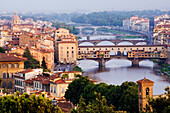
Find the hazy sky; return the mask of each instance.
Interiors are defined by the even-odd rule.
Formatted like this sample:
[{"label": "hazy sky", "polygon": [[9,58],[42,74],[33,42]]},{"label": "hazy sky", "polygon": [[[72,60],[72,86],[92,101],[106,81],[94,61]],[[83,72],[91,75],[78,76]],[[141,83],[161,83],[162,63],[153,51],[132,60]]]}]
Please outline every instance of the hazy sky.
[{"label": "hazy sky", "polygon": [[0,11],[16,11],[20,12],[25,11],[36,11],[34,12],[44,11],[48,12],[50,11],[59,12],[63,12],[82,11],[92,11],[115,10],[140,10],[155,9],[170,10],[170,0],[0,0]]}]

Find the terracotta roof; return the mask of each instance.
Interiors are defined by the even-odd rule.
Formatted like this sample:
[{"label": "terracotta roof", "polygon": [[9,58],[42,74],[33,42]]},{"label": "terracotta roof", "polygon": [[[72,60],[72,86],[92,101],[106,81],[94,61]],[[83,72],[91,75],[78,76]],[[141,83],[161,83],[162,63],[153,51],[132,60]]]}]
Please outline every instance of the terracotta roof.
[{"label": "terracotta roof", "polygon": [[144,78],[145,79],[142,79],[136,82],[139,83],[154,83],[154,82],[148,79]]},{"label": "terracotta roof", "polygon": [[23,71],[17,72],[20,73],[28,73],[34,71],[32,69],[28,69]]},{"label": "terracotta roof", "polygon": [[21,61],[25,61],[27,60],[23,57],[18,57],[12,54],[8,53],[0,53],[0,61],[3,62],[16,62]]},{"label": "terracotta roof", "polygon": [[33,80],[29,79],[24,81],[27,83],[32,84],[33,84]]},{"label": "terracotta roof", "polygon": [[40,83],[45,84],[49,84],[50,83],[50,79],[46,80],[44,80]]},{"label": "terracotta roof", "polygon": [[61,79],[54,82],[57,84],[61,83],[65,83],[65,81]]}]

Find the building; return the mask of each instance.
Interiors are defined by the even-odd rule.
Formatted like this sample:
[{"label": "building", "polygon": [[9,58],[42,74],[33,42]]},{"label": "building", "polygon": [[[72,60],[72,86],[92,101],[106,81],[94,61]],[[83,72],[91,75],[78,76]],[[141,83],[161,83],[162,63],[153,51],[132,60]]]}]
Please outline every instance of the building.
[{"label": "building", "polygon": [[123,27],[127,29],[137,31],[148,32],[149,30],[149,26],[150,28],[149,23],[149,19],[147,18],[139,18],[138,16],[134,16],[128,19],[124,19],[123,22]]},{"label": "building", "polygon": [[0,47],[3,47],[7,45],[8,43],[8,41],[12,41],[12,37],[10,33],[9,32],[4,30],[0,30]]},{"label": "building", "polygon": [[168,15],[161,15],[154,18],[154,22],[155,26],[154,24],[153,35],[153,40],[154,42],[152,43],[157,44],[168,44],[168,39],[170,32],[170,16]]},{"label": "building", "polygon": [[74,35],[69,33],[69,30],[63,29],[64,28],[59,28],[59,30],[56,30],[55,37],[55,60],[59,63],[75,63],[77,59],[78,47],[77,39]]},{"label": "building", "polygon": [[38,75],[42,75],[43,71],[43,69],[27,69],[29,70],[25,70],[18,72],[14,75],[15,85],[15,92],[18,91],[20,91],[20,93],[24,93],[26,90],[25,89],[26,85],[25,81],[29,79],[33,79],[34,77]]},{"label": "building", "polygon": [[26,59],[20,56],[17,56],[13,54],[1,53],[0,54],[0,77],[2,80],[1,88],[2,86],[2,88],[6,88],[8,92],[12,92],[13,94],[14,90],[14,79],[13,75],[17,72],[22,71],[24,68],[24,62]]},{"label": "building", "polygon": [[138,94],[139,108],[139,112],[143,111],[141,110],[145,111],[148,109],[146,108],[151,106],[148,106],[148,98],[152,98],[153,96],[153,88],[154,82],[148,79],[145,78],[140,80],[138,82],[137,80],[138,86]]},{"label": "building", "polygon": [[[30,47],[29,48],[30,52],[33,57],[34,58],[40,62],[40,66],[42,63],[43,57],[45,57],[45,61],[47,66],[47,70],[48,69],[52,71],[53,71],[54,67],[54,50],[52,49],[37,47],[37,48],[32,46]],[[14,48],[10,51],[8,52],[11,53],[17,53],[23,55],[26,48],[27,47],[21,47],[17,46],[19,47]],[[41,45],[37,43],[36,45],[39,46]]]}]

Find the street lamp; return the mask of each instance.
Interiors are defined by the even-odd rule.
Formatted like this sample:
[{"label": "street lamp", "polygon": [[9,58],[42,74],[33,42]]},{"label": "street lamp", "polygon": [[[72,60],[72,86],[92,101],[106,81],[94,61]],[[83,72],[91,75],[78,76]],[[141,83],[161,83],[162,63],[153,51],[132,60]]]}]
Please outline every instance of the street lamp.
[{"label": "street lamp", "polygon": [[54,113],[55,113],[56,108],[55,107],[57,104],[57,100],[54,98],[52,101],[52,103],[54,107]]}]

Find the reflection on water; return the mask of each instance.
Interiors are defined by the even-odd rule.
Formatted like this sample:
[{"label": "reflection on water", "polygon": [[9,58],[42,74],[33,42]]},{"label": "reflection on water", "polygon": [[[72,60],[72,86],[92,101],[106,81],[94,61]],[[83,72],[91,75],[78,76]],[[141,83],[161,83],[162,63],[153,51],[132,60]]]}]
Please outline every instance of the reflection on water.
[{"label": "reflection on water", "polygon": [[153,66],[154,66],[153,62],[149,61],[150,60],[141,61],[139,65],[141,66],[139,67],[131,67],[131,62],[127,60],[118,59],[114,59],[107,62],[106,61],[106,66],[105,70],[103,69],[102,71],[98,69],[98,62],[91,60],[82,60],[79,65],[82,69],[84,71],[84,75],[87,75],[93,78],[98,80],[100,82],[104,82],[108,84],[111,84],[120,85],[124,82],[127,81],[131,81],[135,82],[145,77],[155,82],[154,87],[154,95],[161,94],[165,93],[164,92],[164,88],[168,85],[170,86],[170,83],[165,76],[159,76],[154,74],[153,71]]}]

